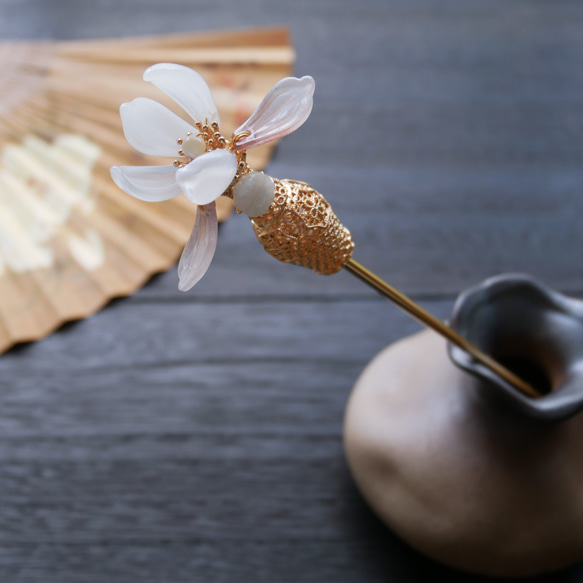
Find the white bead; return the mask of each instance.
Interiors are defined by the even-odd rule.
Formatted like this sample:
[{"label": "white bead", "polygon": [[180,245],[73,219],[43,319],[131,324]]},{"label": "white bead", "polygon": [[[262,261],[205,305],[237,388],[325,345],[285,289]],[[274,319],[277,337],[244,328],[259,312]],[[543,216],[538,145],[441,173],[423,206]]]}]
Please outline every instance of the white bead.
[{"label": "white bead", "polygon": [[184,140],[181,148],[186,156],[193,159],[199,156],[204,153],[206,149],[204,141],[196,136],[192,135],[188,135]]},{"label": "white bead", "polygon": [[275,191],[275,185],[269,176],[259,172],[252,171],[239,179],[233,188],[233,198],[236,208],[248,215],[251,218],[265,214],[273,202]]}]

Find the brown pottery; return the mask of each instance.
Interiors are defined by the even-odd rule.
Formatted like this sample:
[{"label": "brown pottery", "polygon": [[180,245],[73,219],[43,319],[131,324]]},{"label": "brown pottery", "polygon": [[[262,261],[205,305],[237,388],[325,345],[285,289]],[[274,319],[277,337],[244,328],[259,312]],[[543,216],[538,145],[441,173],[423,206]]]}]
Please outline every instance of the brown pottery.
[{"label": "brown pottery", "polygon": [[504,275],[490,279],[460,295],[453,310],[451,326],[509,367],[542,392],[538,399],[525,397],[459,349],[449,346],[432,331],[423,331],[389,346],[370,363],[357,382],[347,408],[345,423],[345,447],[349,466],[364,497],[383,521],[414,547],[433,558],[454,567],[490,576],[525,577],[559,569],[583,558],[583,414],[577,414],[583,407],[583,303],[549,290],[526,275]]}]

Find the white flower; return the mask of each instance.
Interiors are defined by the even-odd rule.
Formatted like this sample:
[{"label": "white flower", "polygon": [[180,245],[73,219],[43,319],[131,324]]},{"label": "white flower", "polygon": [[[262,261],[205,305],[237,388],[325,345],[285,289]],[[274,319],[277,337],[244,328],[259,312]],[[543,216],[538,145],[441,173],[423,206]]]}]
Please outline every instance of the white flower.
[{"label": "white flower", "polygon": [[192,202],[199,205],[193,230],[182,254],[178,268],[179,289],[186,291],[199,281],[209,267],[216,248],[217,236],[217,221],[214,201],[226,191],[236,179],[241,201],[238,206],[252,216],[265,212],[273,199],[273,186],[269,200],[269,184],[274,185],[268,178],[249,171],[243,156],[246,149],[278,139],[294,131],[302,125],[311,112],[314,81],[309,75],[300,79],[291,77],[279,81],[269,92],[252,116],[234,132],[229,141],[220,135],[219,116],[209,88],[201,76],[192,69],[177,64],[161,63],[147,69],[142,77],[163,91],[185,110],[193,120],[193,124],[188,123],[157,102],[146,98],[138,98],[121,106],[120,113],[126,138],[131,145],[144,154],[156,156],[181,157],[172,164],[160,166],[115,166],[111,168],[112,178],[121,189],[139,199],[153,202],[167,200],[183,193]]}]

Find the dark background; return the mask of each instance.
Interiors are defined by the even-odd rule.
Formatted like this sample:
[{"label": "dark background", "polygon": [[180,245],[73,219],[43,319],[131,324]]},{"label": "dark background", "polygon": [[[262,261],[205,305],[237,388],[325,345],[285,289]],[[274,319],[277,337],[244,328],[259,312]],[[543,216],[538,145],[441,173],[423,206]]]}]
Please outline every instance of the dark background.
[{"label": "dark background", "polygon": [[[476,583],[485,579],[454,573],[419,556],[382,526],[366,507],[351,480],[342,453],[342,415],[349,392],[363,366],[385,345],[418,329],[418,325],[345,272],[329,278],[276,262],[261,250],[245,217],[234,217],[221,227],[218,253],[205,279],[188,294],[178,292],[175,270],[157,277],[132,298],[116,301],[93,318],[65,327],[42,342],[15,348],[0,359],[0,580],[10,582],[154,582],[377,583],[445,580]],[[444,319],[457,293],[487,276],[507,271],[528,272],[558,290],[583,294],[583,165],[583,2],[527,0],[297,0],[293,2],[166,0],[0,0],[0,38],[67,39],[278,25],[290,26],[297,53],[296,75],[312,74],[317,84],[313,114],[303,128],[282,142],[267,170],[272,176],[307,181],[324,193],[357,242],[355,257]],[[543,580],[583,582],[580,569]]]}]

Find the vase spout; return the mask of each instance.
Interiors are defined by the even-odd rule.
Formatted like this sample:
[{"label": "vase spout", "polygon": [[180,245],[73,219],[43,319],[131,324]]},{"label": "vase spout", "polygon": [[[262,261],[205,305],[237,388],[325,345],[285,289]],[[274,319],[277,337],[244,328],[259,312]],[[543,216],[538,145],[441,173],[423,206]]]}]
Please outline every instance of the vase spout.
[{"label": "vase spout", "polygon": [[530,384],[540,393],[540,397],[532,398],[520,393],[509,384],[461,350],[453,346],[448,347],[451,359],[457,366],[485,381],[483,389],[497,392],[510,404],[530,417],[550,421],[559,421],[569,418],[583,409],[583,303],[553,291],[529,276],[518,274],[505,274],[491,278],[461,294],[456,302],[452,312],[451,325],[459,333]]}]

